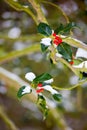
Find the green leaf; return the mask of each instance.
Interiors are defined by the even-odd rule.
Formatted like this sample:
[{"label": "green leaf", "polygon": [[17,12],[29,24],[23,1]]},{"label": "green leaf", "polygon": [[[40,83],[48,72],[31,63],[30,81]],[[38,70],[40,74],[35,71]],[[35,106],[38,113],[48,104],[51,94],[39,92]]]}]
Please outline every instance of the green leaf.
[{"label": "green leaf", "polygon": [[39,95],[38,93],[38,97],[37,104],[39,104],[44,108],[45,108],[46,102],[46,101],[43,95]]},{"label": "green leaf", "polygon": [[25,92],[23,92],[26,87],[27,86],[22,86],[18,91],[17,95],[18,97],[19,98],[20,98],[24,95],[30,93],[31,93],[32,90],[31,89],[28,91],[24,93]]},{"label": "green leaf", "polygon": [[45,120],[47,118],[49,110],[48,106],[47,105],[43,111],[43,120]]},{"label": "green leaf", "polygon": [[52,76],[51,75],[47,73],[44,73],[36,77],[33,81],[34,83],[43,82],[52,78]]},{"label": "green leaf", "polygon": [[57,30],[53,31],[57,34],[59,34],[63,33],[64,27],[63,23],[62,25],[61,23],[60,26],[55,29]]},{"label": "green leaf", "polygon": [[64,31],[65,32],[69,32],[72,28],[77,27],[76,23],[72,22],[70,23],[69,23],[65,26]]},{"label": "green leaf", "polygon": [[52,30],[50,26],[45,23],[40,23],[37,28],[39,33],[40,33],[46,36],[50,36],[52,34]]},{"label": "green leaf", "polygon": [[63,24],[59,24],[61,25],[54,31],[56,34],[62,34],[70,32],[71,29],[75,27],[77,27],[77,26],[74,22],[70,22],[72,23],[68,23],[65,27]]},{"label": "green leaf", "polygon": [[74,65],[78,65],[84,61],[81,59],[74,59],[73,62],[74,60]]},{"label": "green leaf", "polygon": [[71,46],[78,48],[81,48],[87,51],[87,45],[85,44],[83,44],[85,43],[81,41],[73,38],[71,37],[67,37],[62,40],[67,43]]},{"label": "green leaf", "polygon": [[72,50],[70,46],[71,45],[66,44],[68,43],[62,42],[62,44],[59,44],[57,47],[58,52],[61,54],[62,54],[63,58],[70,62],[71,60],[72,62]]},{"label": "green leaf", "polygon": [[37,105],[38,104],[41,109],[43,113],[43,119],[45,120],[48,114],[49,109],[48,108],[46,104],[46,101],[43,95],[39,95],[38,93]]},{"label": "green leaf", "polygon": [[62,95],[60,94],[53,94],[53,98],[57,101],[61,101],[62,97]]},{"label": "green leaf", "polygon": [[41,48],[42,52],[45,52],[49,46],[45,46],[44,44],[41,44]]},{"label": "green leaf", "polygon": [[87,78],[87,72],[80,72],[80,79],[82,80]]}]

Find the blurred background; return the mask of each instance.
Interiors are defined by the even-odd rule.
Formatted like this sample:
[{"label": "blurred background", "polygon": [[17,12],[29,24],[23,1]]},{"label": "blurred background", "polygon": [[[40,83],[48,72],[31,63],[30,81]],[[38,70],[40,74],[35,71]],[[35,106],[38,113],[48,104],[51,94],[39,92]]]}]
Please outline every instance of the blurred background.
[{"label": "blurred background", "polygon": [[[18,12],[8,5],[4,0],[0,0],[0,57],[4,56],[12,51],[21,50],[30,46],[33,44],[39,44],[40,40],[40,38],[38,34],[37,33],[37,28],[34,22],[30,16],[24,12]],[[4,109],[9,118],[13,121],[20,130],[60,130],[60,127],[58,128],[55,122],[55,120],[49,117],[46,121],[43,121],[42,116],[42,114],[35,104],[34,104],[30,101],[28,102],[22,98],[22,102],[19,101],[16,95],[17,92],[14,93],[14,88],[10,94],[9,86],[6,84],[5,80],[0,79],[0,104]],[[41,53],[41,51],[40,51],[36,53],[31,53],[31,54],[16,58],[1,64],[1,68],[2,67],[11,72],[17,75],[23,79],[24,79],[25,81],[24,76],[27,72],[31,71],[38,75],[44,72],[48,72],[54,76],[54,80],[55,80],[54,84],[57,86],[64,87],[68,87],[77,83],[78,81],[78,77],[77,77],[65,66],[59,62],[56,66],[50,65],[50,61],[46,58],[46,55]],[[64,116],[64,118],[67,124],[71,129],[68,130],[87,130],[87,91],[86,93],[87,87],[87,83],[71,91],[61,91],[63,98],[62,102],[57,104],[57,108]],[[66,14],[71,22],[73,22],[72,21],[76,23],[80,26],[81,30],[77,29],[73,29],[73,37],[77,38],[85,43],[87,43],[87,0],[47,0],[50,2],[54,3],[62,8],[62,9]],[[43,3],[42,4],[42,9],[49,23],[52,27],[54,29],[61,23],[66,24],[66,21],[64,17],[60,11],[55,7],[49,4]],[[0,130],[9,130],[9,129],[6,124],[0,116]],[[22,0],[23,4],[27,3],[27,0]],[[13,91],[13,96],[12,94]]]}]

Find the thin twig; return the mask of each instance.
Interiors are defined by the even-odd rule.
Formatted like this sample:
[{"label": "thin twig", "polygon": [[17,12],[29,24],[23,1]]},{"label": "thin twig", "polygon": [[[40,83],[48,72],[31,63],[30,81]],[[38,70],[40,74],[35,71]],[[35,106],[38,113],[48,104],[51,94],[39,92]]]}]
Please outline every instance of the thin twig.
[{"label": "thin twig", "polygon": [[69,23],[69,19],[64,11],[57,5],[51,2],[46,1],[42,0],[44,1],[41,0],[40,2],[42,3],[49,4],[57,8],[62,14],[66,20],[67,23]]},{"label": "thin twig", "polygon": [[79,86],[80,86],[87,82],[87,79],[86,79],[82,81],[81,81],[77,84],[73,86],[66,88],[59,87],[53,86],[54,89],[59,90],[71,90],[78,87]]}]

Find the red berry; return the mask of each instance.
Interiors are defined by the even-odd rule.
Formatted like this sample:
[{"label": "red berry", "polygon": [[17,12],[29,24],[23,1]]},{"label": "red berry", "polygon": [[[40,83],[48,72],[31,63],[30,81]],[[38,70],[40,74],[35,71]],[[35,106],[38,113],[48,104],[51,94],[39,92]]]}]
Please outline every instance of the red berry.
[{"label": "red berry", "polygon": [[62,39],[61,38],[57,36],[56,38],[59,42],[60,44],[62,41]]},{"label": "red berry", "polygon": [[36,86],[41,87],[42,87],[42,83],[40,83]]},{"label": "red berry", "polygon": [[56,37],[56,33],[51,34],[55,37]]},{"label": "red berry", "polygon": [[60,37],[58,36],[56,36],[55,39],[59,40]]},{"label": "red berry", "polygon": [[72,65],[74,64],[74,61],[72,61],[68,62]]},{"label": "red berry", "polygon": [[36,92],[39,93],[43,92],[44,90],[44,88],[39,88],[41,89],[37,89]]},{"label": "red berry", "polygon": [[54,44],[58,45],[57,39],[55,39],[53,40]]},{"label": "red berry", "polygon": [[58,45],[62,43],[62,39],[61,38],[57,36],[54,40],[53,39],[54,44]]}]

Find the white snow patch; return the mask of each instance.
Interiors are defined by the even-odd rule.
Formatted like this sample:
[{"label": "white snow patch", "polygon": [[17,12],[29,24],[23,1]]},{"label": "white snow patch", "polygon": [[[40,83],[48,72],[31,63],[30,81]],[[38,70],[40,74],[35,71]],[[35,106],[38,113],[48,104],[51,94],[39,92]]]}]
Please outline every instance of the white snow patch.
[{"label": "white snow patch", "polygon": [[36,75],[34,73],[30,72],[26,74],[25,77],[26,79],[32,82],[36,77]]},{"label": "white snow patch", "polygon": [[50,79],[43,82],[47,83],[52,83],[53,82],[53,78]]},{"label": "white snow patch", "polygon": [[46,46],[50,46],[51,44],[51,40],[53,39],[49,38],[45,38],[41,39],[41,42],[40,43]]},{"label": "white snow patch", "polygon": [[56,53],[56,56],[60,58],[62,57],[62,55],[58,53]]},{"label": "white snow patch", "polygon": [[79,57],[87,58],[87,51],[81,48],[78,48],[77,53],[76,51],[76,55],[77,59]]},{"label": "white snow patch", "polygon": [[27,86],[23,89],[22,94],[30,93],[31,92],[31,88],[28,86]]},{"label": "white snow patch", "polygon": [[52,93],[50,94],[57,94],[59,93],[55,90],[49,85],[47,85],[43,86],[44,89],[50,92]]}]

